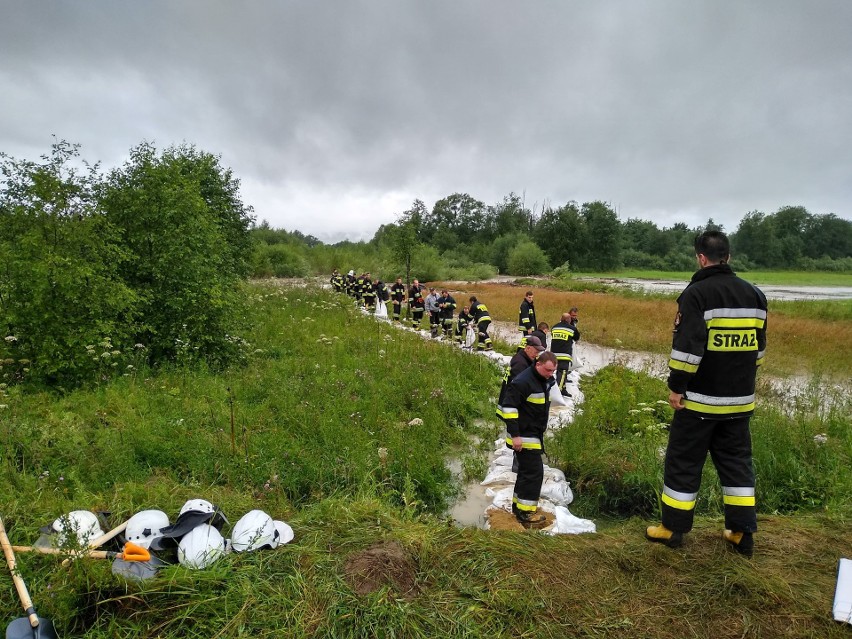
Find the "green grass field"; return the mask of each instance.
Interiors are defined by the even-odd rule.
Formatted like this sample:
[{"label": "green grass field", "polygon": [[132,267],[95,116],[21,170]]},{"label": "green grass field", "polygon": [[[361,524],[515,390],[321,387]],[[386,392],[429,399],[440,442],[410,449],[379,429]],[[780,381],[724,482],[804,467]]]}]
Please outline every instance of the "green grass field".
[{"label": "green grass field", "polygon": [[[276,550],[229,555],[204,571],[169,566],[152,580],[131,584],[112,574],[108,561],[78,560],[63,569],[55,557],[19,554],[19,565],[41,616],[53,619],[62,637],[366,637],[848,637],[848,628],[829,620],[838,557],[852,557],[849,467],[852,463],[848,398],[839,398],[828,411],[820,407],[821,389],[813,388],[788,415],[765,402],[755,419],[755,457],[761,498],[756,556],[751,562],[726,551],[720,537],[721,524],[713,475],[708,469],[696,529],[678,552],[645,542],[643,527],[654,520],[661,469],[658,451],[663,432],[634,425],[637,405],[658,397],[660,381],[615,369],[582,383],[590,394],[583,418],[552,441],[551,461],[565,470],[577,496],[571,510],[596,519],[599,533],[574,537],[458,529],[444,515],[459,486],[445,465],[449,457],[467,458],[469,469],[483,468],[477,440],[491,442],[499,431],[492,410],[502,371],[484,358],[417,337],[359,314],[348,300],[325,291],[256,284],[249,289],[254,330],[249,336],[248,364],[219,373],[201,369],[140,370],[109,383],[60,396],[22,393],[17,387],[0,388],[0,512],[13,544],[32,544],[40,526],[73,509],[110,509],[115,523],[144,508],[161,508],[174,518],[185,499],[205,498],[221,506],[233,524],[247,510],[259,507],[294,527],[295,541]],[[22,615],[8,572],[0,570],[0,616],[8,622]],[[814,443],[814,433],[828,436],[825,446]],[[668,417],[654,413],[654,425]]]}]

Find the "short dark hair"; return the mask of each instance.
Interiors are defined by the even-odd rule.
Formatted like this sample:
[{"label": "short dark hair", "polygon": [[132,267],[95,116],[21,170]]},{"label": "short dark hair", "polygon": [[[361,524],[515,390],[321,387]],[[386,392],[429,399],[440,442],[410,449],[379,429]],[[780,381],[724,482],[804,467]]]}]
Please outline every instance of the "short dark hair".
[{"label": "short dark hair", "polygon": [[533,291],[529,290],[528,290],[525,295],[526,296],[530,296],[534,294]]},{"label": "short dark hair", "polygon": [[476,297],[475,296],[471,296],[469,299],[470,302],[476,302],[478,301]]},{"label": "short dark hair", "polygon": [[730,244],[726,235],[722,231],[708,230],[696,236],[694,243],[694,247],[696,255],[703,254],[711,263],[722,263],[726,261],[730,254]]},{"label": "short dark hair", "polygon": [[538,330],[542,330],[550,328],[549,327],[549,325],[545,322],[540,322],[538,325]]},{"label": "short dark hair", "polygon": [[553,352],[549,351],[545,351],[540,353],[536,362],[540,363],[549,362],[555,365],[557,364],[557,360],[556,356]]}]

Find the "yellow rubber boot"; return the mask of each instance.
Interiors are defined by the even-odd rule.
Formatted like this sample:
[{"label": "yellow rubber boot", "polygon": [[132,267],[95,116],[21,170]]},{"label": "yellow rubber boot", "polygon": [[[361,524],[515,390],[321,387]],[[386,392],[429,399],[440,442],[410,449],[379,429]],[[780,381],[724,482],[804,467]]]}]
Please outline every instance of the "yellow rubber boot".
[{"label": "yellow rubber boot", "polygon": [[726,529],[723,532],[723,538],[730,546],[734,550],[738,553],[747,557],[753,557],[754,545],[752,533],[736,532]]},{"label": "yellow rubber boot", "polygon": [[660,525],[647,527],[646,532],[646,537],[650,542],[661,543],[671,548],[677,548],[681,546],[683,542],[683,533],[671,531],[660,523]]}]

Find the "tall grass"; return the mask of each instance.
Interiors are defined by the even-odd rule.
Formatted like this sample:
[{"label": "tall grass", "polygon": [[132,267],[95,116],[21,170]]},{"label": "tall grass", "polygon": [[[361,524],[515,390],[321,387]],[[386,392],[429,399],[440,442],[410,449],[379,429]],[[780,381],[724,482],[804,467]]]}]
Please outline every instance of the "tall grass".
[{"label": "tall grass", "polygon": [[[476,439],[494,441],[493,404],[501,371],[485,358],[463,353],[363,317],[346,299],[321,290],[287,289],[268,284],[254,287],[250,307],[258,328],[250,339],[254,350],[246,366],[217,375],[203,369],[143,370],[100,387],[59,397],[6,389],[0,410],[0,502],[4,521],[14,544],[34,541],[39,526],[72,509],[111,509],[116,522],[143,508],[157,507],[173,515],[187,498],[204,497],[221,506],[232,521],[250,508],[261,508],[294,526],[296,540],[274,551],[229,555],[202,572],[169,566],[154,579],[130,584],[111,574],[109,563],[79,559],[65,570],[53,557],[19,554],[19,564],[41,615],[54,620],[62,636],[88,637],[566,637],[842,637],[847,631],[828,619],[837,557],[852,555],[848,524],[849,429],[841,397],[827,414],[804,400],[801,421],[774,423],[784,414],[755,417],[755,440],[773,456],[766,460],[755,450],[762,496],[778,481],[778,513],[797,508],[795,517],[768,515],[763,497],[758,552],[753,563],[724,552],[717,513],[700,517],[686,547],[677,553],[642,540],[643,520],[600,517],[598,535],[550,537],[455,528],[441,514],[455,486],[444,465],[447,455],[473,455]],[[586,383],[588,419],[564,430],[548,451],[568,472],[577,496],[571,510],[626,514],[654,509],[660,460],[655,448],[664,438],[655,402],[661,395],[658,380],[610,372]],[[9,576],[0,570],[0,614],[7,621],[22,615]],[[794,503],[795,478],[819,474],[814,498]],[[371,556],[374,585],[351,569],[354,560]],[[593,496],[599,473],[610,473],[613,498]],[[805,448],[814,430],[829,437],[824,447]],[[645,402],[653,411],[630,412],[634,403]],[[587,438],[569,449],[568,437]]]}]

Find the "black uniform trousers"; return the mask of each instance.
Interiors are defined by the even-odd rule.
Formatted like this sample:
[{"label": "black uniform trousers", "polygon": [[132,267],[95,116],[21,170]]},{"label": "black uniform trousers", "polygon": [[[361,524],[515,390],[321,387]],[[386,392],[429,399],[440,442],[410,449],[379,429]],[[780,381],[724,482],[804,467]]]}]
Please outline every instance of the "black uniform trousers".
[{"label": "black uniform trousers", "polygon": [[393,321],[400,321],[402,302],[394,300],[393,303],[393,312],[392,317]]},{"label": "black uniform trousers", "polygon": [[[572,366],[572,360],[557,359],[557,366],[556,377],[557,387],[562,391],[564,391],[568,375]],[[558,353],[556,357],[559,357]]]},{"label": "black uniform trousers", "polygon": [[695,502],[701,481],[702,469],[709,451],[722,486],[726,528],[737,532],[755,532],[757,528],[754,494],[755,478],[753,468],[749,423],[750,415],[732,417],[703,415],[687,409],[675,411],[670,430],[664,470],[664,493],[662,497],[662,524],[670,530],[684,533],[692,530]]},{"label": "black uniform trousers", "polygon": [[514,453],[513,469],[517,474],[516,482],[514,487],[512,509],[513,513],[534,513],[537,509],[544,476],[542,449],[523,449]]}]

